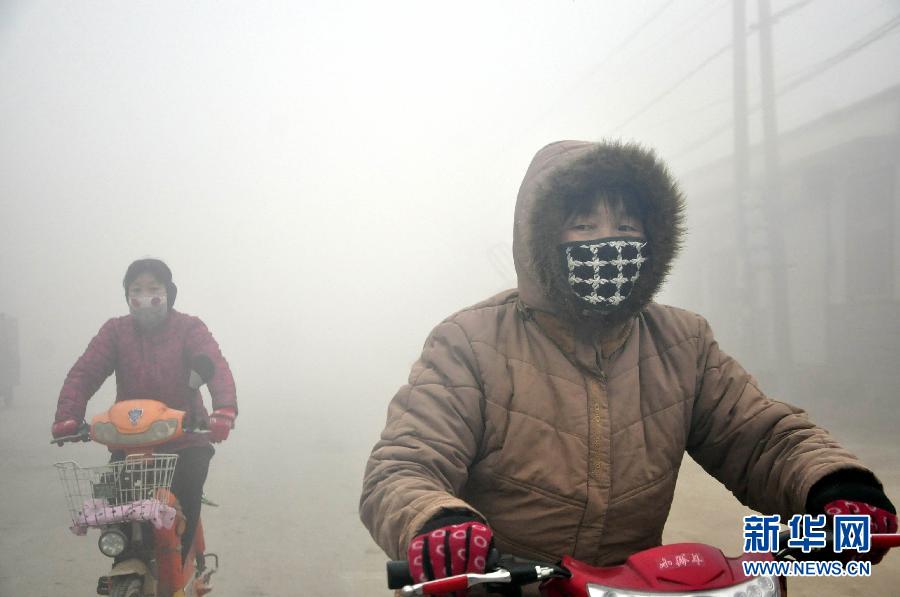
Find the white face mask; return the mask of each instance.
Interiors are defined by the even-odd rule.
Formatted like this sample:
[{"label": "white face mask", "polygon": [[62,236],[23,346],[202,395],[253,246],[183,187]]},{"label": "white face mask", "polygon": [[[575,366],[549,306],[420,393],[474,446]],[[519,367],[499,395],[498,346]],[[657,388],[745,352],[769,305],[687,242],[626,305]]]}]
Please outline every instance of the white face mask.
[{"label": "white face mask", "polygon": [[130,311],[141,328],[146,329],[153,329],[162,323],[166,319],[168,308],[166,294],[161,295],[137,296],[129,297],[129,305]]}]

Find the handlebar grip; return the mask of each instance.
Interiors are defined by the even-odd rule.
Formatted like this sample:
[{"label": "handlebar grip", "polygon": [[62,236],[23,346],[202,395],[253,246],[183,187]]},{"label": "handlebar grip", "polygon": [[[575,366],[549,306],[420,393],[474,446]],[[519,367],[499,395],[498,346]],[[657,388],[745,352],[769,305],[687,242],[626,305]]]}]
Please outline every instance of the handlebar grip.
[{"label": "handlebar grip", "polygon": [[386,568],[388,584],[388,588],[394,590],[416,583],[409,572],[408,560],[393,560],[386,563]]},{"label": "handlebar grip", "polygon": [[78,427],[75,434],[67,436],[52,437],[50,444],[56,444],[61,447],[64,443],[85,442],[91,442],[90,429],[90,425],[84,422],[82,422]]},{"label": "handlebar grip", "polygon": [[888,549],[896,547],[900,547],[900,534],[873,534],[871,537],[871,547],[878,549]]}]

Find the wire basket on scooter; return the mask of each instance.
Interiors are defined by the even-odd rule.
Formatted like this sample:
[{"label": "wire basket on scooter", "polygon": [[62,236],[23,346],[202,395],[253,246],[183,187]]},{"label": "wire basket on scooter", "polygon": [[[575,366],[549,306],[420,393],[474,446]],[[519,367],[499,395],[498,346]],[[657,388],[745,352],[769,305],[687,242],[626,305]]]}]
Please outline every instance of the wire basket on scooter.
[{"label": "wire basket on scooter", "polygon": [[167,518],[174,517],[174,510],[168,505],[171,500],[169,495],[177,459],[176,454],[154,454],[150,455],[129,455],[124,460],[110,462],[102,466],[82,467],[72,461],[55,463],[63,485],[74,532],[82,535],[87,527],[98,527],[128,520],[145,520],[154,522],[155,526],[169,526]]}]

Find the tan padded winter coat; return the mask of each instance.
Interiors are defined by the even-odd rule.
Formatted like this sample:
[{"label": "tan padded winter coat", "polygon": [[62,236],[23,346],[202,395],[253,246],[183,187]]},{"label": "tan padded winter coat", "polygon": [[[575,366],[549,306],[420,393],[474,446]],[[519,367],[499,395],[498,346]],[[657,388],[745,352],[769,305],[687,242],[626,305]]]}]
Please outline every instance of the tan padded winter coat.
[{"label": "tan padded winter coat", "polygon": [[493,530],[500,552],[552,561],[567,553],[594,566],[621,562],[631,553],[660,544],[683,453],[687,452],[750,508],[784,516],[803,512],[808,489],[821,477],[838,469],[864,467],[797,408],[767,398],[737,362],[720,350],[706,321],[696,314],[647,301],[621,325],[599,332],[574,320],[549,300],[534,270],[536,249],[528,240],[542,223],[530,221],[536,203],[547,200],[557,187],[547,178],[554,169],[578,170],[585,160],[604,160],[596,144],[562,143],[546,147],[534,160],[520,192],[516,216],[516,259],[520,286],[452,315],[433,330],[406,384],[390,403],[386,426],[368,461],[360,505],[361,518],[377,542],[391,558],[405,558],[406,547],[425,522],[449,508],[466,508],[483,517]]}]

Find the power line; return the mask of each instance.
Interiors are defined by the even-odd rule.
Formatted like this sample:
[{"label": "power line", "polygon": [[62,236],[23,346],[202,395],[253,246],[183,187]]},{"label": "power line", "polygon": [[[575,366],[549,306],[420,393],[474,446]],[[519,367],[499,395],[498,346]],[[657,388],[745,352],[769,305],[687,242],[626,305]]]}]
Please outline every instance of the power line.
[{"label": "power line", "polygon": [[[592,67],[571,86],[568,87],[566,92],[561,97],[567,96],[572,89],[574,87],[582,81],[593,76],[596,72],[600,70],[614,57],[624,49],[631,43],[648,27],[659,18],[660,15],[674,3],[674,0],[667,0],[664,4],[660,5],[657,10],[646,19],[631,33],[608,53],[596,64]],[[544,115],[552,109],[551,107],[544,114]]]},{"label": "power line", "polygon": [[674,116],[669,116],[661,120],[656,121],[646,125],[646,129],[653,129],[664,126],[676,121],[682,121],[687,118],[697,114],[702,114],[713,108],[727,104],[732,103],[732,96],[723,96],[685,111],[681,112]]},{"label": "power line", "polygon": [[545,110],[532,120],[532,127],[542,121],[550,114],[563,98],[569,97],[576,88],[584,81],[590,78],[600,70],[614,57],[636,39],[645,30],[653,23],[673,4],[675,0],[666,0],[628,35],[597,63],[580,76],[552,101]]},{"label": "power line", "polygon": [[625,126],[643,114],[670,94],[717,58],[731,49],[732,44],[728,43],[710,56],[664,91],[658,95],[614,128],[612,130],[613,134],[617,132]]},{"label": "power line", "polygon": [[668,0],[663,4],[618,45],[599,63],[589,72],[594,73],[613,57],[631,43],[667,9],[674,3],[674,0]]},{"label": "power line", "polygon": [[[729,121],[722,123],[708,133],[685,146],[674,155],[675,159],[693,151],[704,145],[721,134],[733,128],[733,121],[729,119]],[[759,105],[747,111],[751,113],[759,108]]]},{"label": "power line", "polygon": [[[732,47],[732,43],[728,43],[708,57],[696,67],[636,112],[612,129],[613,133],[617,132],[634,120],[645,113],[652,107],[661,101],[705,67]],[[788,6],[773,14],[770,19],[773,24],[781,18],[795,12],[814,1],[815,0],[802,0]],[[746,34],[748,38],[758,31],[758,23],[750,27]],[[724,98],[719,100],[714,100],[711,105],[722,104],[730,98]],[[667,120],[664,124],[669,122],[674,119]],[[692,114],[698,110],[691,110]],[[680,115],[679,119],[684,117]]]},{"label": "power line", "polygon": [[[787,94],[807,82],[821,75],[875,42],[891,33],[900,26],[900,13],[888,21],[877,27],[842,50],[820,62],[807,68],[804,73],[798,74],[786,83],[780,86],[776,94],[777,97]],[[680,149],[674,156],[680,157],[697,149],[728,130],[733,126],[733,121],[730,119],[716,126],[713,130]],[[757,102],[747,110],[750,115],[759,110],[762,102]]]},{"label": "power line", "polygon": [[[559,103],[559,99],[567,96],[583,81],[592,77],[605,66],[614,57],[631,43],[648,27],[659,18],[661,14],[673,4],[675,0],[668,0],[646,19],[630,34],[616,46],[599,62],[592,67],[572,84],[537,117],[534,122],[540,122],[550,113],[555,105]],[[727,3],[719,0],[714,0],[694,12],[681,24],[694,22],[681,32],[668,37],[666,41],[655,45],[644,51],[644,53],[657,48],[666,43],[670,44],[676,40],[680,39],[704,23],[715,14],[717,10]],[[702,18],[696,19],[703,11],[709,11]],[[612,131],[617,131],[627,123],[622,123]],[[707,59],[707,63],[716,57],[719,53]],[[805,4],[814,0],[803,0],[800,4]],[[664,93],[661,97],[665,97],[669,93]]]},{"label": "power line", "polygon": [[[680,40],[687,35],[710,19],[721,8],[726,5],[729,0],[713,0],[713,1],[701,7],[676,26],[671,34],[661,39],[658,39],[656,44],[650,46],[639,52],[639,56],[656,50],[663,46],[672,46],[675,42]],[[678,29],[687,23],[689,25],[682,30]],[[703,12],[707,13],[701,17],[699,15]]]},{"label": "power line", "polygon": [[[804,7],[815,0],[801,0],[780,10],[772,14],[770,18],[773,24],[778,21],[781,17],[786,16]],[[748,28],[749,32],[754,33],[759,30],[760,24],[758,23],[753,23]]]},{"label": "power line", "polygon": [[840,52],[818,63],[807,68],[805,72],[793,76],[779,91],[779,95],[786,93],[839,64],[890,33],[900,25],[900,13],[898,15],[861,38]]}]

